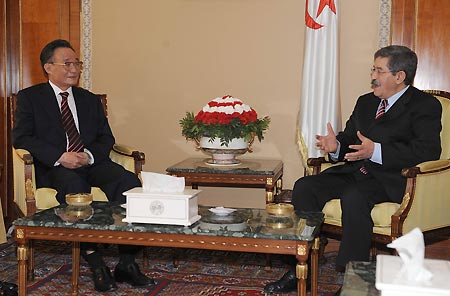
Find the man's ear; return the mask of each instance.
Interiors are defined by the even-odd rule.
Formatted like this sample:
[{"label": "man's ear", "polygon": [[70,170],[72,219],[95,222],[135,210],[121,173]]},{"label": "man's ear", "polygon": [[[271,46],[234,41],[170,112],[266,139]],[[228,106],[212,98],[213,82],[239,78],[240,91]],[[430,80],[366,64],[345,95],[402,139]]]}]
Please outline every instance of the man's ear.
[{"label": "man's ear", "polygon": [[406,78],[406,73],[404,71],[400,71],[395,74],[397,85],[398,84],[400,84],[404,82]]},{"label": "man's ear", "polygon": [[45,65],[44,63],[44,69],[47,73],[47,74],[51,72],[51,64],[46,63]]}]

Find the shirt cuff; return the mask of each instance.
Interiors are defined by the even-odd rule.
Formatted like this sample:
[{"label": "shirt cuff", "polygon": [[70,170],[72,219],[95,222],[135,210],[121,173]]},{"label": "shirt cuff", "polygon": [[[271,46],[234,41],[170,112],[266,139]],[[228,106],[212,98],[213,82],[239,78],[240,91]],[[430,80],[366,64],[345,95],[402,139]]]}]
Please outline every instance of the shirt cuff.
[{"label": "shirt cuff", "polygon": [[374,150],[371,158],[369,159],[373,162],[380,164],[382,164],[382,157],[381,144],[379,143],[374,142]]},{"label": "shirt cuff", "polygon": [[88,149],[84,148],[84,152],[88,154],[88,164],[90,165],[94,164],[94,159],[93,155]]}]

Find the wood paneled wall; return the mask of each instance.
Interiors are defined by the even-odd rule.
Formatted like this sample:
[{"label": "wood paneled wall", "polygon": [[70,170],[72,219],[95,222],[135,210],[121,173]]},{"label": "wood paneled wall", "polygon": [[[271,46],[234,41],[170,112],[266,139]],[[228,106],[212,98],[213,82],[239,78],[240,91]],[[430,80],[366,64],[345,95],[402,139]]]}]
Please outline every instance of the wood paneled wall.
[{"label": "wood paneled wall", "polygon": [[1,0],[0,11],[2,16],[1,21],[0,36],[2,57],[0,64],[2,71],[0,71],[0,117],[2,121],[0,133],[0,163],[6,164],[4,168],[3,181],[0,187],[0,195],[2,199],[3,212],[8,223],[14,218],[13,197],[13,191],[12,169],[10,161],[10,153],[11,141],[9,132],[11,128],[7,121],[7,96],[17,92],[21,89],[47,80],[43,74],[39,59],[40,52],[44,45],[52,40],[60,38],[69,40],[78,53],[80,46],[80,22],[81,0]]},{"label": "wood paneled wall", "polygon": [[421,89],[434,89],[450,91],[450,55],[448,54],[450,46],[450,8],[448,0],[392,0],[392,15],[391,24],[392,44],[399,44],[407,46],[415,50],[419,59],[419,63],[416,77],[414,85]]}]

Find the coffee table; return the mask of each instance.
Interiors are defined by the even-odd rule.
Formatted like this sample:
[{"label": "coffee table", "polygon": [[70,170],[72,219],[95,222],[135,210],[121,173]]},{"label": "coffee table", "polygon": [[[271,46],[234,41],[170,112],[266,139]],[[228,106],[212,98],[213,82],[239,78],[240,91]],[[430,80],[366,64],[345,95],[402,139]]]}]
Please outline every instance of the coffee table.
[{"label": "coffee table", "polygon": [[283,165],[282,161],[278,160],[250,159],[241,159],[241,164],[229,166],[211,165],[206,163],[207,158],[188,158],[167,168],[166,172],[171,175],[180,177],[184,177],[187,185],[191,185],[193,189],[198,189],[199,185],[213,186],[254,187],[265,188],[266,192],[266,203],[273,203],[275,188],[277,193],[281,192],[282,186]]},{"label": "coffee table", "polygon": [[202,249],[245,252],[250,252],[295,255],[298,261],[296,269],[298,281],[298,295],[306,296],[306,280],[308,272],[307,260],[311,253],[311,270],[312,296],[317,294],[319,231],[320,226],[323,221],[323,212],[298,212],[289,217],[269,215],[265,210],[257,209],[239,209],[229,216],[217,216],[208,211],[207,207],[199,206],[199,213],[203,219],[188,227],[169,225],[131,223],[121,222],[125,215],[125,210],[120,206],[112,206],[107,203],[94,202],[88,212],[81,210],[79,216],[85,215],[86,219],[75,222],[65,222],[60,217],[68,216],[67,206],[63,205],[40,212],[32,216],[19,219],[14,222],[16,229],[15,233],[17,244],[19,296],[26,295],[27,283],[27,272],[33,273],[33,255],[32,240],[41,240],[69,241],[73,242],[72,253],[72,295],[77,295],[80,257],[80,242],[92,242],[103,243]]}]

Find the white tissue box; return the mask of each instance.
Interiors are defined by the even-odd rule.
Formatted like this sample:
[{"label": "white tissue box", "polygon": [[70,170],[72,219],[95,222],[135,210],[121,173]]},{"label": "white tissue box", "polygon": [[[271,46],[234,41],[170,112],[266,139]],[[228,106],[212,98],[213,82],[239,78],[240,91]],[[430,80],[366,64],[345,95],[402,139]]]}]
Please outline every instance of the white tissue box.
[{"label": "white tissue box", "polygon": [[158,224],[181,225],[188,226],[196,222],[202,217],[198,215],[198,200],[197,196],[201,190],[186,189],[182,192],[166,193],[168,192],[146,192],[140,187],[124,192],[127,198],[126,209],[126,216],[122,221],[129,222]]},{"label": "white tissue box", "polygon": [[381,291],[381,296],[450,296],[450,261],[429,259],[424,259],[424,266],[434,275],[429,282],[425,283],[409,281],[397,278],[397,276],[403,264],[402,260],[399,256],[381,255],[377,255],[376,276],[376,288]]}]

